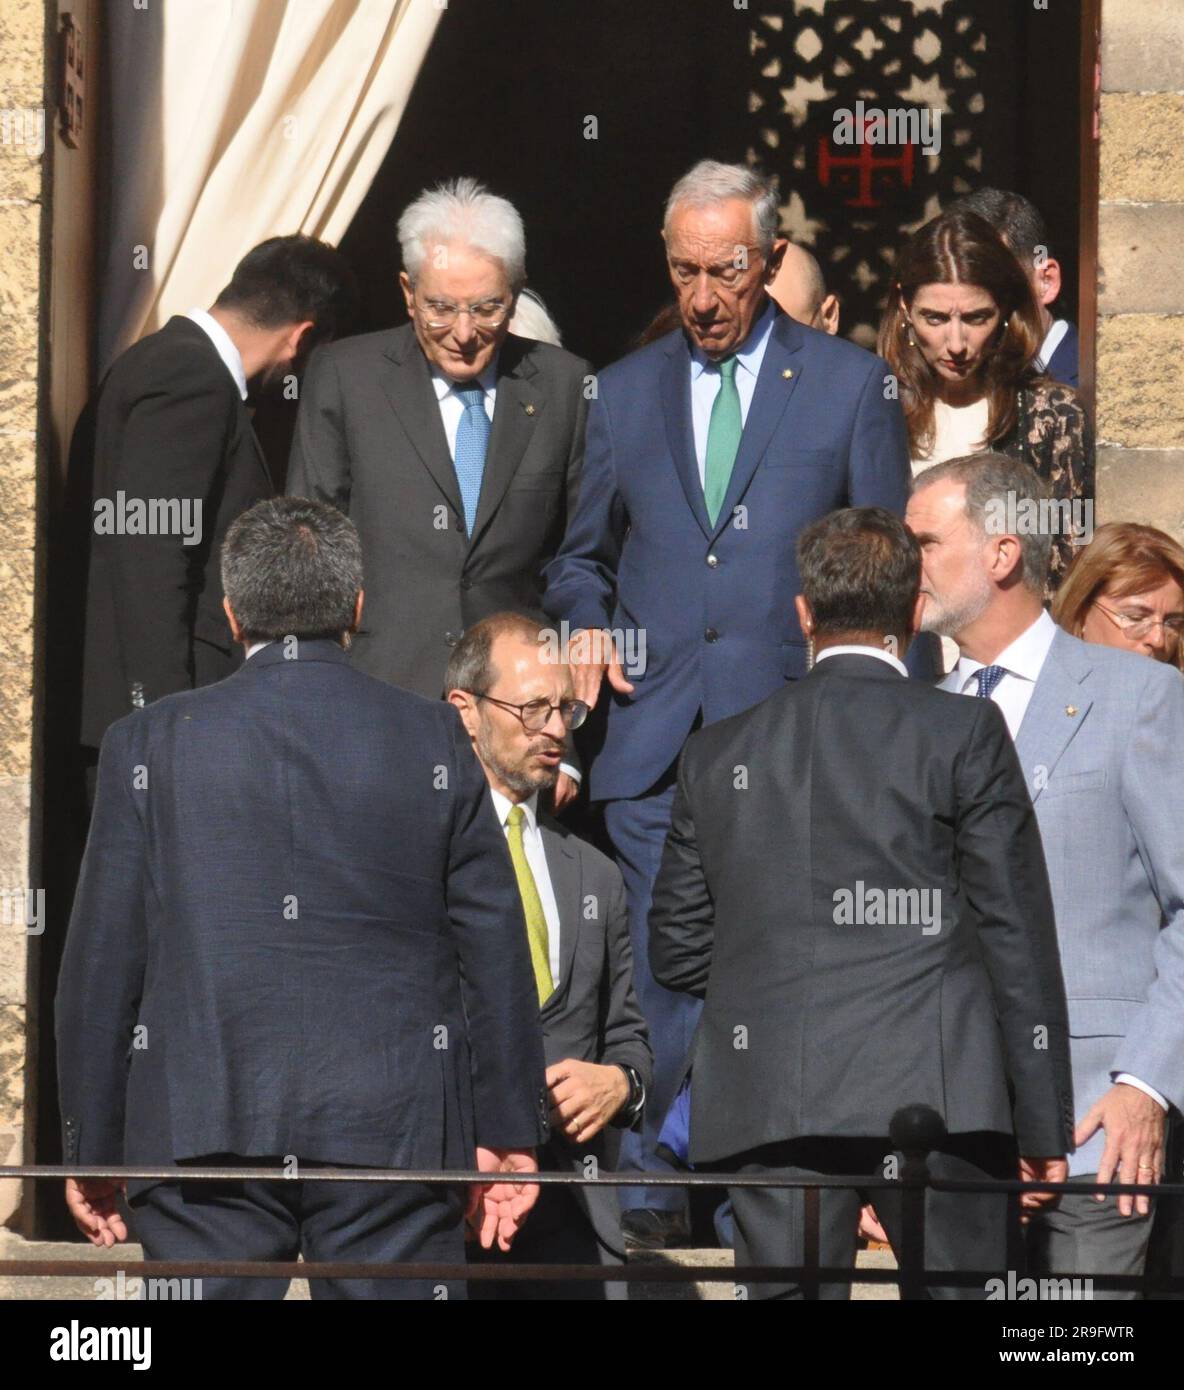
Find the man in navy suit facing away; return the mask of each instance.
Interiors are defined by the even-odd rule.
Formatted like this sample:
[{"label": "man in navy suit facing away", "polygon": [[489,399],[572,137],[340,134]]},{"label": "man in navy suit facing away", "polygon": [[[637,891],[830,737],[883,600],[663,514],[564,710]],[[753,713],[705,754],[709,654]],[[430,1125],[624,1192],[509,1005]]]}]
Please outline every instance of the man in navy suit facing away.
[{"label": "man in navy suit facing away", "polygon": [[[567,632],[577,697],[593,706],[606,673],[609,692],[604,745],[590,767],[590,796],[606,803],[605,819],[628,889],[637,990],[655,1053],[655,1079],[640,1143],[627,1135],[621,1166],[642,1171],[666,1167],[655,1152],[657,1130],[682,1074],[699,1002],[663,989],[651,976],[645,918],[671,815],[676,760],[691,729],[748,709],[806,671],[806,645],[792,604],[799,584],[794,547],[801,531],[817,518],[845,505],[876,505],[903,514],[909,469],[904,421],[885,362],[844,340],[807,327],[781,313],[766,292],[782,257],[776,192],[768,180],[746,167],[703,161],[675,185],[667,204],[663,236],[670,275],[679,301],[682,326],[601,372],[590,411],[579,500],[563,545],[547,569],[546,610]],[[627,1227],[638,1244],[674,1244],[683,1234],[683,1193],[671,1187],[641,1187],[625,1195]],[[606,631],[615,636],[615,651],[596,650]]]},{"label": "man in navy suit facing away", "polygon": [[[537,994],[514,871],[467,736],[455,711],[352,669],[345,648],[362,612],[361,546],[355,527],[332,507],[300,498],[259,502],[230,527],[221,557],[227,619],[248,659],[222,683],[166,697],[114,723],[102,743],[94,817],[72,916],[57,997],[57,1032],[65,1156],[67,1164],[178,1166],[178,1181],[127,1183],[132,1220],[149,1260],[463,1261],[464,1192],[441,1185],[301,1180],[318,1165],[499,1171],[508,1176],[470,1192],[469,1209],[484,1242],[507,1249],[536,1195],[534,1150],[549,1134]],[[127,1236],[115,1183],[80,1178],[67,1182],[67,1201],[82,1232],[105,1246]],[[438,1298],[430,1281],[312,1280],[313,1298]],[[184,1164],[288,1167],[289,1181],[185,1182]],[[282,1298],[287,1280],[217,1278],[203,1281],[205,1298]]]}]

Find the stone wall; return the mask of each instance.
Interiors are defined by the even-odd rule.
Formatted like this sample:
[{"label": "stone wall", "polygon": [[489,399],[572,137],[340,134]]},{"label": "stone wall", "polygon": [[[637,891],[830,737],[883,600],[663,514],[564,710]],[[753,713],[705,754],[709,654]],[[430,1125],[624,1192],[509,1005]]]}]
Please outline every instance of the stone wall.
[{"label": "stone wall", "polygon": [[[0,265],[0,539],[0,1163],[18,1163],[31,1157],[31,1087],[36,1058],[35,1021],[27,1004],[34,996],[30,969],[38,938],[23,928],[26,894],[39,886],[39,865],[32,810],[37,788],[35,607],[38,587],[39,477],[43,475],[40,401],[43,371],[42,298],[46,282],[44,150],[52,134],[46,109],[46,11],[43,0],[5,0],[0,11]],[[0,1225],[12,1219],[20,1198],[19,1183],[0,1183]]]},{"label": "stone wall", "polygon": [[1138,520],[1159,526],[1184,542],[1184,4],[1181,0],[1103,0],[1099,238],[1098,401],[1098,520]]}]

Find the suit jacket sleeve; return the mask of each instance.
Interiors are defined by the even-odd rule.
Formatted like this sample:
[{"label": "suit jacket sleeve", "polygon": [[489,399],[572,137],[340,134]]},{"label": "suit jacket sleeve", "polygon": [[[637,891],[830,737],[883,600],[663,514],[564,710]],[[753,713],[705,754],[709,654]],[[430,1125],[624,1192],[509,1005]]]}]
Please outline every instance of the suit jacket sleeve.
[{"label": "suit jacket sleeve", "polygon": [[544,570],[547,584],[542,606],[553,619],[566,619],[574,629],[609,627],[616,596],[616,578],[627,522],[625,507],[617,488],[611,421],[603,398],[593,402],[587,416],[587,440],[575,509],[558,554]]},{"label": "suit jacket sleeve", "polygon": [[1154,667],[1130,723],[1122,773],[1122,798],[1142,862],[1160,905],[1162,921],[1154,952],[1156,974],[1148,990],[1147,999],[1130,1020],[1112,1070],[1128,1073],[1156,1089],[1178,1109],[1184,1106],[1184,842],[1179,831],[1184,810],[1177,753],[1184,744],[1184,685],[1173,670]]},{"label": "suit jacket sleeve", "polygon": [[335,359],[326,346],[313,353],[302,383],[300,404],[290,456],[286,486],[287,494],[332,504],[348,516],[351,496],[351,471],[345,431],[342,392]]},{"label": "suit jacket sleeve", "polygon": [[[154,366],[150,380],[136,394],[121,421],[99,424],[99,439],[111,439],[118,454],[109,475],[128,500],[175,499],[201,502],[201,542],[206,542],[214,520],[213,495],[238,426],[238,414],[229,377],[219,362],[210,370],[196,370],[189,356]],[[121,657],[130,680],[142,684],[145,702],[192,687],[191,612],[191,562],[203,545],[186,545],[181,534],[117,535],[109,546]],[[100,407],[100,413],[124,407],[113,393]]]},{"label": "suit jacket sleeve", "polygon": [[612,888],[607,910],[605,957],[601,991],[602,1038],[599,1061],[604,1064],[627,1065],[636,1068],[647,1090],[652,1086],[653,1059],[646,1024],[636,997],[633,981],[633,959],[627,905],[624,884],[619,872],[614,871]]},{"label": "suit jacket sleeve", "polygon": [[1033,1157],[1056,1157],[1071,1151],[1073,1115],[1067,1013],[1052,899],[1038,826],[1016,754],[1001,713],[992,701],[977,701],[980,708],[958,771],[958,808],[955,836],[962,891],[977,916],[981,952],[991,983],[1007,1066],[1014,1090],[1014,1126],[1020,1153]]},{"label": "suit jacket sleeve", "polygon": [[848,506],[880,506],[901,517],[907,505],[911,474],[907,433],[903,412],[897,399],[885,399],[885,382],[890,373],[887,363],[876,357],[858,401],[852,427],[849,454]]},{"label": "suit jacket sleeve", "polygon": [[[143,717],[137,714],[110,726],[100,750],[95,807],[68,931],[57,991],[55,1017],[64,1154],[67,1163],[117,1165],[124,1161],[124,1122],[130,1053],[146,969],[147,939],[145,908],[146,852],[143,822],[134,800],[147,794],[132,787],[135,772],[130,723]],[[145,1045],[164,1044],[146,1036]]]},{"label": "suit jacket sleeve", "polygon": [[712,960],[714,924],[714,905],[701,863],[688,788],[691,779],[688,771],[695,741],[694,735],[682,753],[672,819],[653,893],[649,920],[650,962],[654,978],[666,988],[705,997]]},{"label": "suit jacket sleeve", "polygon": [[503,835],[489,800],[486,780],[457,714],[449,707],[455,799],[447,883],[447,907],[458,958],[462,1000],[467,1023],[471,1059],[475,1141],[479,1146],[494,1148],[534,1148],[548,1136],[545,1067],[537,988],[532,971],[521,899]]}]

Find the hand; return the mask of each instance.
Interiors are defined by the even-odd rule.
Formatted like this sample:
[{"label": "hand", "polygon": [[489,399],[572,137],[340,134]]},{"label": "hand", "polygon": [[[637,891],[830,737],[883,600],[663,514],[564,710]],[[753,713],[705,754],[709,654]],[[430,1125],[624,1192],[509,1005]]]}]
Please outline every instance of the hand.
[{"label": "hand", "polygon": [[[1066,1181],[1068,1176],[1068,1161],[1063,1157],[1050,1158],[1021,1156],[1019,1160],[1019,1180],[1026,1182],[1048,1181],[1057,1183]],[[1031,1212],[1047,1206],[1051,1208],[1060,1201],[1060,1194],[1048,1192],[1026,1192],[1021,1195],[1021,1220],[1024,1224],[1029,1220]]]},{"label": "hand", "polygon": [[127,1239],[127,1228],[116,1202],[117,1195],[125,1190],[125,1182],[106,1179],[66,1179],[65,1198],[68,1209],[78,1228],[94,1246],[110,1247]]},{"label": "hand", "polygon": [[577,797],[580,784],[568,774],[561,771],[554,786],[553,797],[553,813],[558,814]]},{"label": "hand", "polygon": [[625,677],[611,634],[608,630],[582,629],[568,637],[567,660],[572,672],[575,698],[581,700],[591,708],[595,708],[600,692],[602,680],[606,674],[613,689],[622,694],[632,694],[635,688]]},{"label": "hand", "polygon": [[860,1237],[886,1244],[890,1244],[887,1234],[879,1221],[873,1206],[869,1204],[861,1208],[857,1234]]},{"label": "hand", "polygon": [[[491,1249],[495,1238],[503,1253],[510,1250],[512,1242],[538,1198],[539,1184],[526,1184],[521,1179],[470,1185],[466,1219],[477,1234],[483,1249]],[[476,1151],[477,1169],[484,1173],[521,1174],[538,1173],[538,1166],[533,1150],[490,1149],[478,1147]]]},{"label": "hand", "polygon": [[552,1104],[550,1115],[552,1125],[560,1129],[573,1142],[586,1141],[597,1135],[629,1099],[630,1086],[624,1071],[616,1065],[603,1065],[566,1059],[549,1067],[545,1073]]},{"label": "hand", "polygon": [[[1077,1126],[1075,1141],[1081,1147],[1101,1126],[1105,1133],[1105,1144],[1097,1175],[1098,1182],[1159,1183],[1162,1174],[1165,1119],[1164,1108],[1142,1090],[1124,1083],[1116,1083],[1094,1104]],[[1122,1194],[1117,1200],[1121,1216],[1149,1215],[1152,1198]],[[1101,1194],[1095,1199],[1100,1202],[1107,1199]]]}]

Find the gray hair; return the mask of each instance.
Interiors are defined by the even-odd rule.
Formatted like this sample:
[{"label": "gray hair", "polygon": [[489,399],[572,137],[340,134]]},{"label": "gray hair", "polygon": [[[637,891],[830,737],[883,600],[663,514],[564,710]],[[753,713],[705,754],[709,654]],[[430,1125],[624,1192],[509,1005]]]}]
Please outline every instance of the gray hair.
[{"label": "gray hair", "polygon": [[751,202],[753,206],[753,232],[763,258],[768,259],[778,232],[779,214],[775,180],[744,165],[723,163],[711,160],[702,160],[687,172],[674,186],[667,200],[664,217],[664,230],[668,232],[673,210],[679,206],[703,207],[738,198]]},{"label": "gray hair", "polygon": [[562,343],[559,329],[541,297],[535,292],[528,288],[521,291],[510,326],[510,332],[518,336],[560,347]]},{"label": "gray hair", "polygon": [[512,636],[527,642],[542,642],[548,630],[537,620],[507,609],[489,616],[466,630],[451,652],[445,675],[445,693],[456,688],[474,694],[486,694],[499,677],[492,660],[492,650],[497,639],[503,636]]},{"label": "gray hair", "polygon": [[433,190],[426,190],[405,209],[399,220],[398,233],[404,267],[413,285],[417,280],[429,248],[433,245],[459,242],[502,263],[512,288],[517,291],[525,281],[525,233],[521,216],[509,201],[491,193],[475,179],[462,177],[437,185]]},{"label": "gray hair", "polygon": [[914,482],[914,493],[941,482],[962,483],[966,489],[966,516],[971,525],[982,535],[1014,534],[1020,545],[1024,586],[1043,597],[1049,573],[1052,542],[1052,529],[1042,524],[1018,527],[1014,530],[1002,529],[997,518],[1011,516],[1041,517],[1047,510],[1050,493],[1046,484],[1028,463],[994,451],[984,451],[945,461],[923,471]]},{"label": "gray hair", "polygon": [[355,524],[331,505],[302,498],[284,497],[259,502],[238,517],[229,528],[221,552],[221,575],[225,594],[247,640],[277,640],[289,636],[305,639],[337,638],[353,627],[358,594],[363,581],[361,543]]}]

